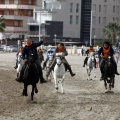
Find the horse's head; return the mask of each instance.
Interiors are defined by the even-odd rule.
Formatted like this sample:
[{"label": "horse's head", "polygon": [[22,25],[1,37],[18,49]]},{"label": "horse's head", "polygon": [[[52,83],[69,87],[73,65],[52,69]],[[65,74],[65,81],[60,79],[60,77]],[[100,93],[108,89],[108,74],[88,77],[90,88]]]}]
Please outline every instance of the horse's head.
[{"label": "horse's head", "polygon": [[49,61],[53,61],[53,59],[54,55],[50,53],[49,57]]},{"label": "horse's head", "polygon": [[96,61],[95,60],[95,53],[93,52],[91,52],[89,56],[90,57],[92,62]]},{"label": "horse's head", "polygon": [[62,63],[62,59],[63,55],[62,53],[56,53],[56,57],[55,55],[56,59],[56,63],[58,66],[59,67],[60,67]]},{"label": "horse's head", "polygon": [[107,62],[108,66],[112,65],[111,64],[111,56],[109,55],[106,62]]}]

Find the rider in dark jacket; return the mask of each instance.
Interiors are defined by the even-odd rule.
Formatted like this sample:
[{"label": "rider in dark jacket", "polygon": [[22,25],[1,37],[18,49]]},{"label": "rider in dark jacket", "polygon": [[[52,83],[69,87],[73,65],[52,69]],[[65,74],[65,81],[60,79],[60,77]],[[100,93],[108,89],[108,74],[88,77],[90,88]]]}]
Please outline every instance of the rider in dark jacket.
[{"label": "rider in dark jacket", "polygon": [[26,65],[27,62],[29,58],[29,53],[30,51],[34,51],[35,55],[35,58],[34,59],[38,69],[39,73],[40,81],[41,83],[45,83],[46,82],[43,77],[42,69],[40,63],[38,59],[37,48],[39,46],[44,42],[45,38],[46,37],[42,37],[42,40],[41,41],[37,43],[33,43],[31,39],[29,37],[26,41],[26,43],[24,49],[23,47],[22,55],[22,59],[23,59],[25,64],[24,64],[20,73],[20,77],[16,79],[16,81],[21,82],[22,80],[22,79]]},{"label": "rider in dark jacket", "polygon": [[119,75],[119,73],[117,71],[117,65],[115,61],[113,55],[114,55],[114,51],[112,47],[113,46],[111,46],[109,41],[105,41],[103,45],[99,50],[98,52],[99,57],[99,59],[102,53],[102,58],[100,62],[100,66],[101,76],[100,80],[102,80],[104,76],[102,75],[104,74],[103,71],[103,67],[105,63],[105,59],[108,58],[109,53],[112,59],[111,60],[115,68],[115,74]]}]

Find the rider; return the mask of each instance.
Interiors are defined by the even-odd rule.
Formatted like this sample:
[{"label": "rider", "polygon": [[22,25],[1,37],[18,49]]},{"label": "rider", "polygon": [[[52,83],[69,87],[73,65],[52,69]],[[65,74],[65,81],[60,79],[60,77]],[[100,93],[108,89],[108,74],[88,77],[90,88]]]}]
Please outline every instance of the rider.
[{"label": "rider", "polygon": [[47,50],[46,55],[46,59],[43,64],[43,71],[46,66],[46,64],[49,59],[49,57],[51,54],[54,55],[54,50],[51,48]]},{"label": "rider", "polygon": [[35,51],[35,57],[36,55],[35,60],[35,62],[37,66],[39,73],[40,81],[41,83],[45,83],[46,82],[44,78],[43,77],[42,69],[40,63],[38,59],[37,48],[39,46],[45,41],[45,37],[42,37],[42,40],[40,42],[34,43],[33,42],[30,38],[27,38],[26,41],[25,47],[23,48],[22,55],[22,59],[24,60],[24,64],[20,73],[19,79],[18,77],[16,80],[16,81],[21,82],[23,77],[24,72],[26,65],[27,62],[29,58],[29,52],[31,51]]},{"label": "rider", "polygon": [[[63,43],[62,43],[58,44],[58,45],[55,50],[55,53],[61,53],[61,51],[64,55],[65,56],[69,55],[68,54],[68,51],[67,53],[66,48]],[[73,73],[71,68],[69,64],[65,58],[64,56],[62,59],[62,61],[67,69],[68,69],[71,75],[71,76],[75,76],[75,73]],[[53,70],[56,63],[56,60],[55,57],[51,65],[49,70],[46,75],[48,77],[51,71],[52,70]]]},{"label": "rider", "polygon": [[20,47],[16,55],[17,60],[16,58],[16,64],[14,68],[17,69],[18,65],[18,57],[19,53],[22,53],[23,47]]},{"label": "rider", "polygon": [[108,58],[108,54],[110,54],[112,59],[111,60],[111,61],[113,64],[115,68],[115,74],[120,75],[117,71],[117,65],[115,61],[113,56],[114,52],[113,48],[111,47],[113,46],[111,46],[109,41],[105,41],[102,47],[99,49],[98,53],[99,57],[100,57],[102,53],[102,59],[100,63],[100,66],[101,76],[100,80],[103,80],[103,76],[104,78],[103,73],[104,75],[103,71],[103,67],[105,63],[105,59]]},{"label": "rider", "polygon": [[[83,66],[84,68],[86,63],[87,65],[88,58],[88,54],[92,53],[90,52],[95,52],[95,51],[92,45],[91,44],[89,50],[88,48],[86,52],[87,56],[84,61],[84,64]],[[96,67],[96,58],[95,60],[95,69]]]}]

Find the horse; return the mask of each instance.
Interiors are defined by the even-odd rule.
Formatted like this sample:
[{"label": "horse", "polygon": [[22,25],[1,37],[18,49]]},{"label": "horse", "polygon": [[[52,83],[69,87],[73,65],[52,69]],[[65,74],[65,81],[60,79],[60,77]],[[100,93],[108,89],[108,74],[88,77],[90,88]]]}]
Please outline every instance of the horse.
[{"label": "horse", "polygon": [[95,78],[96,78],[95,71],[95,53],[93,52],[91,52],[88,58],[87,64],[86,65],[86,69],[88,77],[87,80],[92,80],[92,78],[90,78],[91,72],[93,69],[94,77]]},{"label": "horse", "polygon": [[[56,53],[55,57],[56,61],[56,63],[54,69],[53,74],[55,85],[56,90],[58,90],[58,83],[62,84],[61,85],[61,89],[62,93],[64,93],[63,86],[63,84],[65,77],[66,70],[64,65],[62,61],[63,53]],[[58,79],[59,79],[59,80],[58,81]]]},{"label": "horse", "polygon": [[[55,56],[51,53],[50,53],[46,66],[46,74],[48,72],[53,61],[54,57]],[[51,80],[52,78],[52,71],[49,76],[48,80]]]},{"label": "horse", "polygon": [[34,52],[35,51],[30,51],[29,58],[28,62],[26,63],[26,67],[24,71],[23,80],[24,85],[23,94],[22,92],[23,96],[28,96],[27,91],[27,89],[28,85],[32,85],[31,100],[33,100],[34,92],[37,93],[38,93],[37,85],[36,84],[38,83],[39,79],[39,74],[37,66],[35,63],[34,57],[35,59]]},{"label": "horse", "polygon": [[17,57],[18,62],[17,73],[17,77],[19,77],[21,69],[22,69],[23,63],[22,57],[22,53],[20,52],[18,55],[18,59]]},{"label": "horse", "polygon": [[111,60],[111,56],[109,54],[108,58],[104,59],[105,61],[105,63],[103,67],[103,74],[104,72],[103,76],[104,80],[104,85],[107,90],[107,82],[109,85],[109,89],[111,92],[111,88],[114,88],[114,84],[115,74],[115,68],[112,64]]}]

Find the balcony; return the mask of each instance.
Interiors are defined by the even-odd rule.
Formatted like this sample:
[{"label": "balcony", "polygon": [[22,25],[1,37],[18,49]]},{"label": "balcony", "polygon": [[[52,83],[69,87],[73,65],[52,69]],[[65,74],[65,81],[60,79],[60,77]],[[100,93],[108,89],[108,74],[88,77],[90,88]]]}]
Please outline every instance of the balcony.
[{"label": "balcony", "polygon": [[0,4],[0,9],[32,9],[33,11],[33,8],[39,8],[37,9],[41,8],[39,6],[31,5],[24,5],[10,4],[2,4],[4,5]]},{"label": "balcony", "polygon": [[6,19],[9,19],[14,20],[12,19],[19,20],[23,20],[23,18],[28,19],[32,18],[33,17],[23,16],[15,15],[17,16],[13,15],[4,15],[2,16]]},{"label": "balcony", "polygon": [[5,31],[8,32],[15,32],[13,33],[21,32],[25,32],[29,31],[25,28],[23,27],[19,27],[9,26],[11,27],[6,27]]}]

